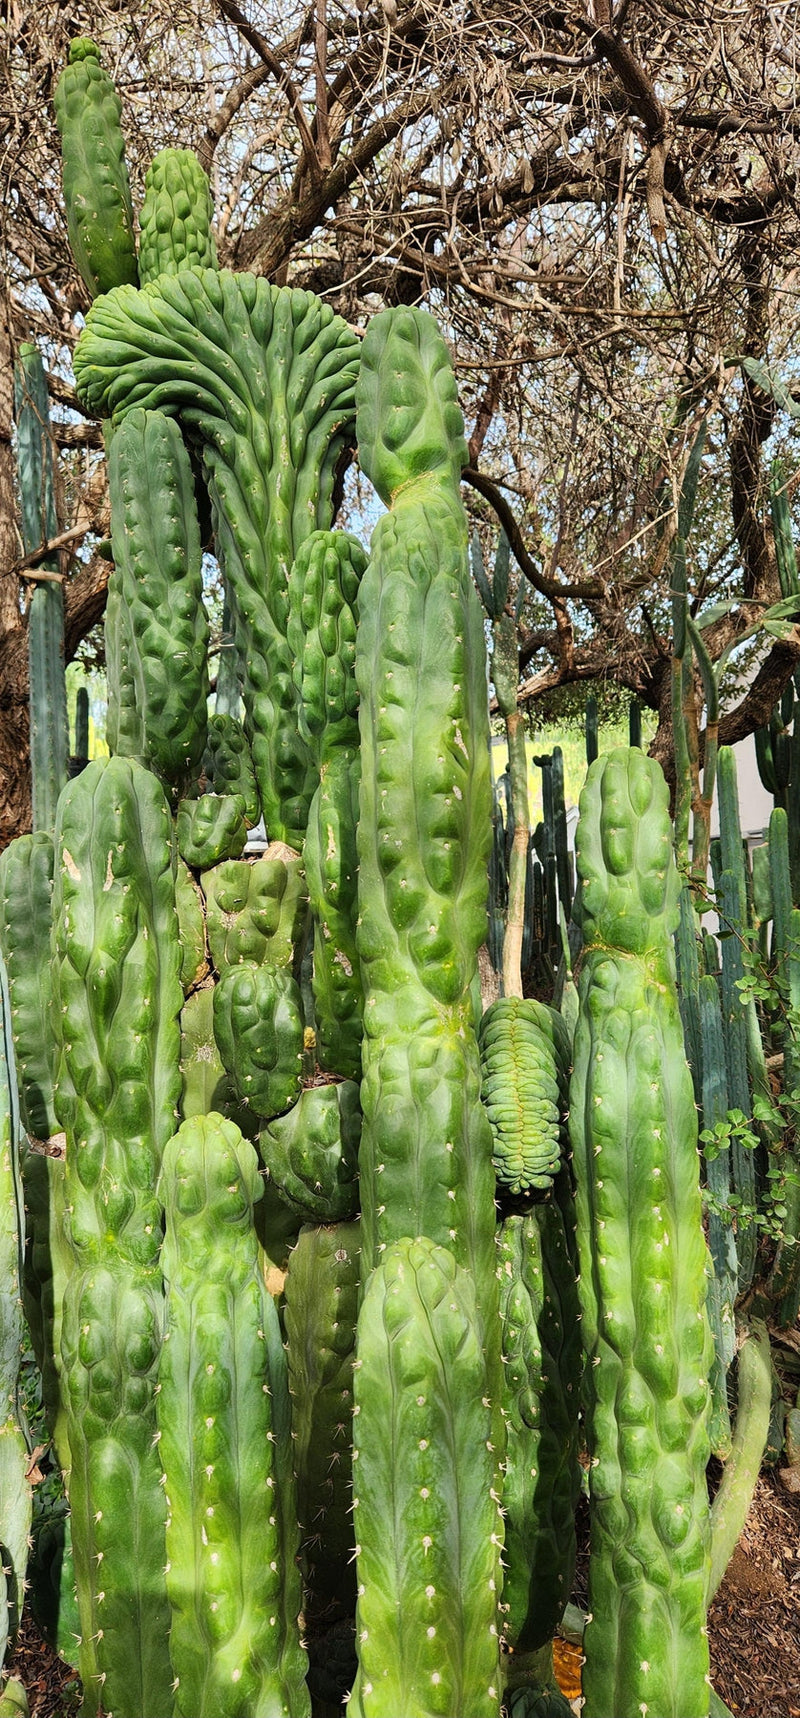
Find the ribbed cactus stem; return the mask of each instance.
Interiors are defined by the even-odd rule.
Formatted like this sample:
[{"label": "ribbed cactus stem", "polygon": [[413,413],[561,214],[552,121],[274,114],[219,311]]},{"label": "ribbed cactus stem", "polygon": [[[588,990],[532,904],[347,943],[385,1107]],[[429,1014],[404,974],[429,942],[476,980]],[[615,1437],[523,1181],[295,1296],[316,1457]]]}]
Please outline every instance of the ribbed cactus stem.
[{"label": "ribbed cactus stem", "polygon": [[[37,570],[54,576],[39,581],[34,589],[28,616],[28,643],[30,686],[30,738],[34,829],[53,833],[57,798],[67,778],[68,736],[64,650],[64,610],[57,556],[51,555],[42,558]],[[15,401],[17,432],[17,463],[19,480],[23,546],[26,553],[33,553],[57,535],[58,526],[55,500],[53,454],[49,428],[49,394],[42,360],[37,347],[27,342],[21,346],[15,376]]]}]

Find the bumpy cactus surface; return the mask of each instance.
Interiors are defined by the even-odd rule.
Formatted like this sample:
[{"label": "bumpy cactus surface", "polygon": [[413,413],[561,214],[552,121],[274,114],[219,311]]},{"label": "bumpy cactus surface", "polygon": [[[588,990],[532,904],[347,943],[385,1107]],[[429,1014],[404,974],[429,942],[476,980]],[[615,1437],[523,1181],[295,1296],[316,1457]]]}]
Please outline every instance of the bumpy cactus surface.
[{"label": "bumpy cactus surface", "polygon": [[658,767],[635,748],[605,754],[591,767],[581,799],[578,839],[579,909],[586,947],[580,982],[581,1001],[570,1095],[570,1126],[576,1179],[583,1339],[586,1348],[591,1511],[590,1616],[586,1629],[583,1685],[587,1718],[636,1718],[643,1711],[683,1718],[707,1718],[709,1697],[705,1596],[710,1556],[707,1484],[710,1338],[705,1309],[706,1249],[701,1222],[696,1111],[676,998],[671,934],[677,922],[679,884],[672,854],[666,785]]},{"label": "bumpy cactus surface", "polygon": [[358,1545],[357,1635],[359,1670],[349,1706],[358,1718],[393,1718],[413,1711],[419,1718],[498,1717],[500,1705],[496,1615],[496,1549],[502,1538],[502,1518],[493,1484],[492,1413],[484,1394],[485,1365],[474,1284],[449,1251],[427,1240],[391,1242],[369,1281],[359,1317],[353,1491],[355,1529]]},{"label": "bumpy cactus surface", "polygon": [[358,1205],[357,1163],[361,1124],[358,1084],[350,1080],[305,1089],[293,1107],[270,1123],[260,1136],[259,1147],[268,1173],[285,1203],[305,1221],[334,1223],[356,1216]]},{"label": "bumpy cactus surface", "polygon": [[328,1628],[336,1619],[353,1614],[356,1592],[355,1547],[352,1477],[353,1372],[360,1272],[360,1225],[340,1222],[334,1226],[302,1228],[290,1257],[284,1295],[293,1438],[306,1624],[314,1631]]},{"label": "bumpy cactus surface", "polygon": [[[365,337],[358,389],[358,427],[361,464],[390,508],[373,533],[370,563],[362,581],[356,670],[360,693],[361,762],[358,944],[365,986],[362,1104],[365,1116],[360,1161],[364,1256],[374,1261],[379,1247],[403,1235],[423,1234],[452,1249],[483,1286],[494,1282],[494,1210],[490,1128],[479,1101],[480,1070],[471,990],[486,926],[486,868],[491,820],[484,641],[480,606],[469,575],[467,525],[457,486],[466,448],[450,359],[434,321],[423,313],[392,311],[374,318]],[[497,1315],[482,1293],[488,1323]]]},{"label": "bumpy cactus surface", "polygon": [[215,267],[217,260],[212,230],[213,210],[208,178],[192,150],[166,148],[154,157],[145,178],[145,194],[140,213],[139,282],[144,287],[161,274],[176,274],[187,268]]},{"label": "bumpy cactus surface", "polygon": [[492,1127],[495,1168],[499,1186],[514,1194],[550,1187],[561,1163],[563,1123],[570,1059],[568,1032],[559,1014],[534,1000],[505,996],[492,1004],[483,1017],[480,1028],[482,1095]]},{"label": "bumpy cactus surface", "polygon": [[263,1282],[252,1209],[262,1190],[255,1151],[232,1123],[213,1113],[186,1121],[165,1149],[159,1186],[165,1203],[166,1235],[161,1257],[166,1286],[166,1334],[160,1374],[159,1427],[167,1506],[167,1586],[172,1608],[170,1650],[175,1676],[175,1712],[182,1718],[249,1718],[255,1713],[284,1718],[304,1718],[310,1710],[296,1625],[300,1601],[287,1376],[276,1307]]},{"label": "bumpy cactus surface", "polygon": [[22,1121],[29,1134],[45,1140],[58,1131],[53,1102],[54,1050],[50,1020],[51,996],[50,935],[53,876],[53,842],[51,836],[40,831],[12,842],[0,857],[0,948],[9,974],[10,1012]]},{"label": "bumpy cactus surface", "polygon": [[98,48],[88,37],[75,37],[70,44],[68,64],[55,89],[54,104],[62,142],[64,192],[70,248],[85,284],[93,298],[125,283],[137,283],[137,269],[131,198],[120,120],[121,104],[110,78],[101,65]]},{"label": "bumpy cactus surface", "polygon": [[[178,1018],[182,997],[167,803],[156,777],[130,759],[116,758],[91,764],[62,794],[55,837],[59,866],[54,893],[54,1015],[60,1039],[55,1109],[66,1131],[65,1198],[74,1265],[65,1290],[61,1344],[70,1459],[68,1483],[81,1628],[80,1669],[87,1700],[95,1700],[120,1718],[143,1718],[171,1708],[164,1536],[165,1507],[156,1447],[155,1397],[162,1324],[162,1291],[158,1262],[162,1215],[155,1188],[162,1150],[172,1132],[180,1089]],[[123,1513],[129,1531],[118,1530]]]},{"label": "bumpy cactus surface", "polygon": [[570,1594],[576,1554],[574,1514],[581,1482],[578,1460],[578,1417],[582,1363],[576,1273],[560,1204],[552,1196],[525,1215],[508,1216],[500,1228],[498,1240],[507,1441],[503,1494],[505,1525],[503,1603],[504,1636],[516,1652],[536,1651],[554,1636]]},{"label": "bumpy cactus surface", "polygon": [[[207,657],[208,625],[202,598],[201,548],[191,466],[176,423],[162,413],[137,411],[130,413],[112,439],[109,460],[114,568],[110,581],[120,584],[118,624],[125,634],[125,648],[140,732],[137,752],[176,795],[195,777],[206,746],[208,682]],[[118,743],[118,752],[129,748]]]}]

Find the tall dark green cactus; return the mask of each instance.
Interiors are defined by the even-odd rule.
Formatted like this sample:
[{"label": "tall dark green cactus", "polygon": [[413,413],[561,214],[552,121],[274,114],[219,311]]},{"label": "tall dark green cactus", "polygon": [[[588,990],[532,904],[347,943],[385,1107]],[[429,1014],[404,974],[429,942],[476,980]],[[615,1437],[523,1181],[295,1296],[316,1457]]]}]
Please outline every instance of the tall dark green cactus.
[{"label": "tall dark green cactus", "polygon": [[709,1559],[709,1523],[705,1473],[708,1450],[710,1333],[704,1308],[706,1249],[701,1220],[696,1111],[677,1002],[671,937],[678,918],[679,881],[673,860],[666,785],[657,766],[637,749],[606,753],[590,770],[581,800],[577,847],[580,919],[585,943],[570,1100],[570,1125],[576,1178],[583,1338],[586,1351],[591,1514],[590,1615],[585,1634],[584,1709],[589,1718],[636,1718],[644,1710],[677,1718],[708,1718],[709,1691],[705,1612]]},{"label": "tall dark green cactus", "polygon": [[[64,609],[57,557],[51,555],[40,562],[40,572],[53,575],[37,582],[30,604],[28,620],[28,642],[30,689],[30,728],[33,828],[52,834],[58,796],[67,778],[68,735],[64,654]],[[23,342],[15,374],[16,444],[23,546],[26,553],[34,552],[58,534],[55,499],[52,445],[49,432],[49,395],[41,357],[37,347]]]}]

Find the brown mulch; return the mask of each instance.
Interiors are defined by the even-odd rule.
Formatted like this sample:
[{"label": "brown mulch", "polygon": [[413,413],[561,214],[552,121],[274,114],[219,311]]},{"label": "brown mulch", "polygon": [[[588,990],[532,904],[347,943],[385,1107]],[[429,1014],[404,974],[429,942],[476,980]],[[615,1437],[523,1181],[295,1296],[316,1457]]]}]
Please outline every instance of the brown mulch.
[{"label": "brown mulch", "polygon": [[[748,1520],[709,1616],[709,1626],[714,1687],[737,1718],[800,1718],[800,1496],[785,1492],[774,1472],[760,1476]],[[42,1641],[31,1618],[26,1615],[9,1668],[23,1683],[29,1695],[31,1718],[76,1718],[75,1677]],[[585,1520],[578,1521],[582,1543],[576,1582],[577,1596],[585,1603]]]}]

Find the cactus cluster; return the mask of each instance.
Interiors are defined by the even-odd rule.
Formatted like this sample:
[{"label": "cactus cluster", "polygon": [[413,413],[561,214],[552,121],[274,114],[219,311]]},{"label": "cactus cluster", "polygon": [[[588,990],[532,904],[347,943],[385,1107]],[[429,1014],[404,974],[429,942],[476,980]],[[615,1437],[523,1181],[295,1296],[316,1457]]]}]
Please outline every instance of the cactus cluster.
[{"label": "cactus cluster", "polygon": [[[218,270],[208,181],[188,152],[162,151],[148,174],[137,258],[117,99],[92,42],[77,40],[58,92],[70,234],[92,304],[74,361],[81,400],[106,423],[114,562],[106,620],[110,750],[61,791],[54,830],[16,842],[0,863],[0,932],[27,1145],[21,1155],[29,1221],[23,1289],[69,1505],[45,1593],[62,1644],[73,1571],[85,1718],[302,1718],[348,1706],[357,1718],[499,1718],[505,1712],[563,1712],[549,1648],[572,1586],[582,1390],[592,1466],[592,1618],[586,1629],[588,1718],[709,1715],[704,1613],[711,1581],[705,1492],[710,1353],[692,1085],[683,1050],[670,941],[680,900],[662,777],[635,748],[595,764],[581,809],[579,916],[585,943],[572,1077],[573,990],[560,1012],[521,994],[526,884],[531,878],[551,977],[571,900],[559,756],[540,761],[547,786],[536,874],[529,837],[506,551],[501,553],[489,597],[495,631],[493,673],[509,736],[513,845],[501,996],[483,1018],[477,960],[485,937],[492,820],[484,628],[460,491],[464,430],[448,348],[430,315],[401,307],[374,317],[362,341],[311,294]],[[233,646],[211,716],[198,509],[207,491]],[[333,473],[356,432],[362,468],[386,506],[367,551],[332,522]],[[19,1247],[14,1120],[4,1125],[2,1196],[9,1268]],[[3,1389],[14,1387],[19,1314],[3,1311]]]}]

